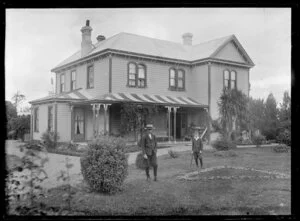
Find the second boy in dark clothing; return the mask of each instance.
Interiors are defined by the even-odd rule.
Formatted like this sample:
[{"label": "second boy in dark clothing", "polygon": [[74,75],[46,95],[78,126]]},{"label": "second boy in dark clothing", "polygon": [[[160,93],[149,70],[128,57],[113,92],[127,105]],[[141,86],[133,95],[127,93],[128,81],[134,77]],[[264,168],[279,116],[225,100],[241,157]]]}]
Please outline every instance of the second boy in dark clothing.
[{"label": "second boy in dark clothing", "polygon": [[201,166],[202,169],[203,167],[203,158],[202,160],[203,145],[202,141],[199,135],[199,129],[201,128],[196,127],[194,133],[192,140],[192,150],[197,167],[199,167],[198,163],[198,159],[199,159]]}]

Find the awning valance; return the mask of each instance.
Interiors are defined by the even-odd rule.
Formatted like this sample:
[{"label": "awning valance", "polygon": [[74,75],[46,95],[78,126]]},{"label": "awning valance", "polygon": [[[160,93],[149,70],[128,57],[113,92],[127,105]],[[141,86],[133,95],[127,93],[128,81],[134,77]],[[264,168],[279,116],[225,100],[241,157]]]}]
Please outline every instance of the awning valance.
[{"label": "awning valance", "polygon": [[80,89],[57,95],[52,95],[39,99],[29,102],[32,103],[37,103],[51,101],[69,101],[74,103],[82,103],[80,104],[89,103],[122,103],[131,102],[129,103],[153,104],[173,106],[180,106],[199,107],[207,108],[207,105],[202,104],[189,97],[181,96],[159,95],[142,94],[132,93],[108,93],[98,96],[93,97],[85,90],[80,88]]},{"label": "awning valance", "polygon": [[208,107],[207,106],[207,105],[202,104],[189,97],[179,96],[154,95],[145,94],[127,93],[108,93],[101,96],[96,97],[90,100],[92,102],[111,101],[114,103],[124,102],[139,103],[157,104],[162,105],[183,106]]}]

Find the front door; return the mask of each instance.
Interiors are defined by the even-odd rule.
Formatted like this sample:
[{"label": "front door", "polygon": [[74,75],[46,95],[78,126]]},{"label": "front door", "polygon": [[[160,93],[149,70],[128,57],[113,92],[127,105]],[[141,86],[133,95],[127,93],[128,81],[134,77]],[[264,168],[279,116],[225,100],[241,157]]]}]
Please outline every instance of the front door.
[{"label": "front door", "polygon": [[74,111],[74,120],[73,118],[74,124],[74,141],[77,142],[81,142],[85,140],[85,132],[84,127],[85,129],[84,118],[84,110],[80,108],[75,108]]}]

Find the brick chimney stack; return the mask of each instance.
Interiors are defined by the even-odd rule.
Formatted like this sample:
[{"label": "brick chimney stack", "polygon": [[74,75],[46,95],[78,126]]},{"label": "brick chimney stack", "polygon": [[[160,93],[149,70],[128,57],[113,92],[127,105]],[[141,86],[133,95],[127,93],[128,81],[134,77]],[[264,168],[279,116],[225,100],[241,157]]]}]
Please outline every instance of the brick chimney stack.
[{"label": "brick chimney stack", "polygon": [[81,30],[82,34],[81,51],[81,57],[85,56],[86,55],[91,51],[93,47],[91,39],[91,35],[92,29],[89,25],[90,21],[88,20],[86,20],[86,26],[82,27]]},{"label": "brick chimney stack", "polygon": [[192,40],[193,34],[191,33],[186,33],[182,35],[183,40],[183,44],[186,45],[192,45]]}]

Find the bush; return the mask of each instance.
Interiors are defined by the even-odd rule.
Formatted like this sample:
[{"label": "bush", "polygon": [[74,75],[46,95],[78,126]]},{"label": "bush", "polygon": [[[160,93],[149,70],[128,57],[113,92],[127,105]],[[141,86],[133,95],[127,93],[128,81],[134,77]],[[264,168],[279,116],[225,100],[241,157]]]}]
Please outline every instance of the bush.
[{"label": "bush", "polygon": [[213,131],[218,132],[222,132],[222,128],[220,122],[220,120],[212,120],[211,122]]},{"label": "bush", "polygon": [[264,143],[266,140],[265,136],[261,135],[254,135],[252,138],[253,145],[254,144],[258,146]]},{"label": "bush", "polygon": [[215,149],[220,151],[233,149],[236,148],[236,144],[235,144],[232,142],[224,138],[221,138],[217,140],[212,143],[212,145]]},{"label": "bush", "polygon": [[107,136],[99,137],[99,138],[88,144],[88,149],[84,156],[82,156],[80,160],[81,164],[81,171],[84,179],[93,191],[111,193],[116,191],[120,189],[125,179],[128,174],[128,163],[127,158],[124,151],[125,147],[125,143],[124,139]]},{"label": "bush", "polygon": [[285,144],[289,146],[291,145],[291,132],[289,130],[285,130],[281,132],[280,132],[278,136],[276,138],[276,142]]},{"label": "bush", "polygon": [[168,153],[171,158],[178,158],[179,156],[178,152],[171,150],[169,150]]},{"label": "bush", "polygon": [[[145,158],[144,160],[143,154],[141,151],[139,154],[138,152],[135,163],[137,169],[139,169],[144,170],[146,167],[147,160]],[[152,167],[150,163],[150,168]]]},{"label": "bush", "polygon": [[238,140],[239,137],[241,137],[240,134],[240,132],[236,131],[232,131],[230,135],[231,141],[235,141]]},{"label": "bush", "polygon": [[53,149],[55,148],[57,144],[57,139],[58,141],[59,137],[58,133],[49,131],[47,131],[43,133],[41,139],[42,139],[44,143],[47,148]]},{"label": "bush", "polygon": [[290,151],[289,150],[288,146],[284,144],[283,144],[273,147],[273,151],[277,153],[282,153]]}]

